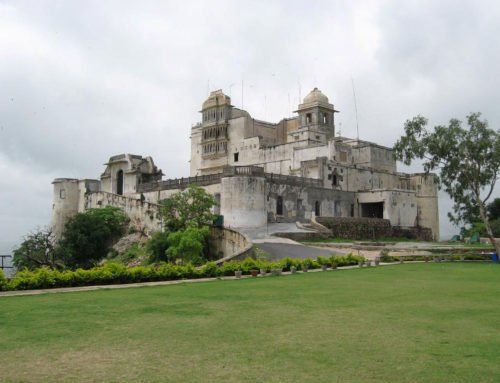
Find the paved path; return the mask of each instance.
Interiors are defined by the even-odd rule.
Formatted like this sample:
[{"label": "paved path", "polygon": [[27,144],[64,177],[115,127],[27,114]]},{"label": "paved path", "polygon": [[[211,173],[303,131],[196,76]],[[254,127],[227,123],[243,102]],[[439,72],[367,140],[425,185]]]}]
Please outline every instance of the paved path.
[{"label": "paved path", "polygon": [[244,228],[235,229],[249,236],[255,246],[256,246],[269,254],[269,260],[279,260],[287,257],[304,259],[309,258],[315,259],[319,256],[342,255],[347,253],[339,250],[319,248],[311,246],[307,246],[296,242],[290,239],[271,236],[275,233],[296,232],[309,232],[306,230],[297,228],[296,223],[275,223],[264,227],[250,229]]}]

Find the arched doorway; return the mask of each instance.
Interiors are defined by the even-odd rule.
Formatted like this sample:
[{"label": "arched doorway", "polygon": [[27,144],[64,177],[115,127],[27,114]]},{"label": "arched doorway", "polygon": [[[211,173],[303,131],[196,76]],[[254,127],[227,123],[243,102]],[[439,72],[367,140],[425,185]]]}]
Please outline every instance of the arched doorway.
[{"label": "arched doorway", "polygon": [[123,195],[123,170],[119,170],[117,173],[116,182],[116,194]]},{"label": "arched doorway", "polygon": [[279,215],[283,215],[283,200],[282,196],[278,196],[277,199],[276,214]]}]

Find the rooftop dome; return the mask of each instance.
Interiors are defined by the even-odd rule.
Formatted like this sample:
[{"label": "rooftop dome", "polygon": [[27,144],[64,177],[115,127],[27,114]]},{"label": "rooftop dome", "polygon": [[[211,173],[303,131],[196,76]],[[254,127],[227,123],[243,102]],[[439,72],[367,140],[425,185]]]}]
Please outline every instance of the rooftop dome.
[{"label": "rooftop dome", "polygon": [[229,105],[231,104],[231,100],[229,96],[225,95],[221,89],[214,91],[211,92],[209,97],[203,102],[202,106],[202,110],[203,110],[220,105]]},{"label": "rooftop dome", "polygon": [[328,104],[329,102],[328,98],[317,88],[316,87],[303,99],[303,104],[308,104],[317,102],[324,103]]}]

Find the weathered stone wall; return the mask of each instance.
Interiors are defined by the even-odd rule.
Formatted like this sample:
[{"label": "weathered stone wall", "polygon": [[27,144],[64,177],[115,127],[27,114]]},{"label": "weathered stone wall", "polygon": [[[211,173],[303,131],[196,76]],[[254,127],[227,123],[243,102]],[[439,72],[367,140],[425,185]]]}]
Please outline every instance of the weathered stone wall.
[{"label": "weathered stone wall", "polygon": [[388,237],[392,235],[392,230],[390,221],[385,219],[367,218],[330,217],[316,217],[317,222],[330,229],[334,238],[341,238],[358,240],[367,239],[371,240],[383,237]]},{"label": "weathered stone wall", "polygon": [[117,207],[123,210],[130,219],[132,224],[136,226],[139,229],[144,229],[149,233],[160,230],[161,228],[161,219],[159,214],[160,206],[157,204],[146,202],[142,202],[141,200],[115,194],[104,192],[93,192],[85,195],[85,209],[94,208],[99,208],[109,206]]},{"label": "weathered stone wall", "polygon": [[252,255],[252,244],[249,238],[240,232],[227,228],[223,228],[211,227],[211,245],[215,248],[218,255],[218,260],[215,262],[219,264],[229,260],[241,260]]},{"label": "weathered stone wall", "polygon": [[265,206],[265,177],[243,176],[235,176],[222,178],[221,187],[221,202],[220,211],[224,218],[225,225],[229,227],[257,227],[264,226],[267,221]]},{"label": "weathered stone wall", "polygon": [[428,241],[433,241],[434,239],[433,233],[432,229],[428,228],[418,227],[393,227],[391,236],[396,237],[419,240]]}]

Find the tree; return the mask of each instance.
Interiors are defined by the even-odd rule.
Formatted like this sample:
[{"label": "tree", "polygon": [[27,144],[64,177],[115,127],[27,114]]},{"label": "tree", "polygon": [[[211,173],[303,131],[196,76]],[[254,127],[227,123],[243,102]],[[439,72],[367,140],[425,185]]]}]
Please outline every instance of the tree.
[{"label": "tree", "polygon": [[108,206],[100,209],[89,209],[83,213],[79,213],[69,219],[64,228],[63,236],[60,242],[61,252],[65,253],[65,261],[67,267],[74,268],[87,268],[95,266],[95,264],[106,256],[114,242],[123,234],[127,218],[123,211],[115,207]]},{"label": "tree", "polygon": [[30,233],[26,236],[20,246],[13,253],[13,265],[19,270],[26,268],[32,270],[42,267],[48,267],[52,269],[62,269],[64,266],[64,260],[62,259],[62,255],[57,248],[54,235],[51,229],[47,228]]},{"label": "tree", "polygon": [[199,265],[203,263],[204,259],[203,254],[205,248],[205,244],[209,236],[209,231],[207,226],[200,228],[194,227],[190,227],[183,231],[178,231],[170,233],[168,236],[169,247],[166,251],[166,254],[170,262],[175,263],[179,260],[183,263],[191,263],[195,265]]},{"label": "tree", "polygon": [[396,143],[394,149],[395,158],[402,161],[409,166],[414,159],[422,159],[425,172],[439,170],[439,183],[454,202],[453,213],[448,213],[451,221],[457,224],[471,217],[477,211],[485,227],[488,237],[498,253],[500,249],[500,243],[496,242],[489,223],[486,208],[486,203],[491,196],[499,176],[500,158],[500,131],[495,131],[489,128],[487,121],[480,119],[480,113],[472,113],[467,118],[468,128],[463,128],[460,120],[451,119],[448,126],[436,126],[432,132],[426,129],[428,120],[422,116],[418,116],[406,121],[404,127],[406,135],[401,137]]},{"label": "tree", "polygon": [[192,183],[185,191],[176,193],[171,196],[162,202],[161,214],[163,219],[164,225],[168,230],[172,232],[185,230],[190,227],[202,228],[204,226],[211,225],[215,217],[211,210],[216,204],[214,197],[202,188]]},{"label": "tree", "polygon": [[500,198],[495,198],[487,207],[487,211],[489,220],[491,221],[500,219]]},{"label": "tree", "polygon": [[151,263],[164,261],[168,260],[166,252],[168,248],[169,244],[168,237],[169,233],[162,232],[158,231],[153,234],[146,244],[146,250],[149,255],[149,260]]}]

